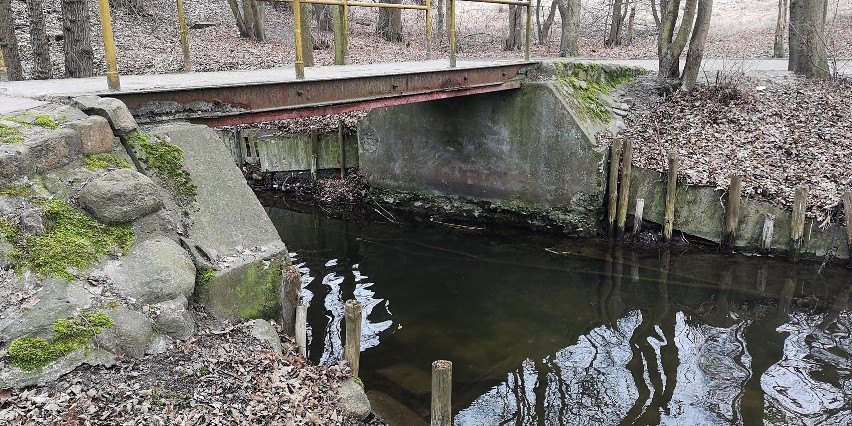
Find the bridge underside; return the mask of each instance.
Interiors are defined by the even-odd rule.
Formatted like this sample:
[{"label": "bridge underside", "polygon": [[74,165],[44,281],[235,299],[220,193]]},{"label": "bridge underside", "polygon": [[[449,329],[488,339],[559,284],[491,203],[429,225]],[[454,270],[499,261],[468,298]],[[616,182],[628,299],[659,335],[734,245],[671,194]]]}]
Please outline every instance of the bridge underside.
[{"label": "bridge underside", "polygon": [[125,92],[109,94],[124,101],[138,120],[143,122],[173,119],[184,119],[213,126],[235,125],[339,113],[491,92],[518,89],[520,84],[516,79],[530,63],[482,64],[470,67],[377,75],[346,75],[343,67],[339,76],[325,78],[241,84],[225,84],[215,87],[181,88],[170,90]]}]

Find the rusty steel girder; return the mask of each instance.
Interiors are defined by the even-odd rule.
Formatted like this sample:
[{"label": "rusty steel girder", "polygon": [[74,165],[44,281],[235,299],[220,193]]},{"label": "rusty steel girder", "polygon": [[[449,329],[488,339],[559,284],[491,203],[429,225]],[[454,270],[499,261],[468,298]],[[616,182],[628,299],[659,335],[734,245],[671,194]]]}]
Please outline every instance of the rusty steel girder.
[{"label": "rusty steel girder", "polygon": [[300,80],[195,88],[184,88],[155,91],[118,93],[111,95],[122,100],[140,122],[147,122],[182,118],[215,126],[244,124],[337,113],[482,93],[520,88],[520,84],[513,80],[529,63],[498,64],[473,68],[447,69],[395,74]]}]

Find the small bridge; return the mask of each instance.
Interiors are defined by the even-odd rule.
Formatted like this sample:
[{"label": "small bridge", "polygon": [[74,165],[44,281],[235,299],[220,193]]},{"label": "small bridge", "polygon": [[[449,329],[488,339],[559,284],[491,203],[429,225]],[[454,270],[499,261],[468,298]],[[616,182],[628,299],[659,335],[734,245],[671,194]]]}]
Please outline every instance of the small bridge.
[{"label": "small bridge", "polygon": [[338,113],[519,88],[524,70],[535,63],[521,60],[460,61],[451,69],[444,60],[414,62],[318,67],[310,69],[305,78],[298,78],[293,68],[240,71],[198,72],[175,74],[122,76],[121,90],[108,90],[102,77],[53,80],[36,80],[0,83],[0,94],[19,97],[62,98],[90,95],[115,97],[125,102],[137,119],[142,122],[166,119],[185,119],[214,126],[234,125]]}]

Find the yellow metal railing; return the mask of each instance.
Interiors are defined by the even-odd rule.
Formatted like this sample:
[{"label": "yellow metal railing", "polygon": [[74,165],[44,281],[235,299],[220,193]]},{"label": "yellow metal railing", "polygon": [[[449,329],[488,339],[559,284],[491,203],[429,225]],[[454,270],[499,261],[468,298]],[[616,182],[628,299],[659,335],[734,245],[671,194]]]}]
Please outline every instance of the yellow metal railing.
[{"label": "yellow metal railing", "polygon": [[[117,63],[114,38],[112,28],[109,4],[109,0],[98,0],[99,14],[104,45],[104,49],[107,66],[106,76],[109,89],[115,91],[120,90],[120,80],[117,68]],[[184,59],[184,71],[190,71],[192,67],[189,48],[186,22],[184,13],[183,0],[177,0],[177,9],[180,35]]]},{"label": "yellow metal railing", "polygon": [[426,0],[424,5],[413,5],[390,3],[356,1],[340,0],[266,0],[293,3],[294,17],[294,33],[296,49],[296,74],[299,79],[304,78],[303,50],[301,32],[302,32],[300,3],[331,5],[340,7],[340,24],[334,28],[335,36],[335,65],[342,65],[348,61],[348,37],[349,33],[348,10],[349,6],[417,10],[425,11],[425,29],[427,54],[428,58],[432,59],[431,4],[431,0]]}]

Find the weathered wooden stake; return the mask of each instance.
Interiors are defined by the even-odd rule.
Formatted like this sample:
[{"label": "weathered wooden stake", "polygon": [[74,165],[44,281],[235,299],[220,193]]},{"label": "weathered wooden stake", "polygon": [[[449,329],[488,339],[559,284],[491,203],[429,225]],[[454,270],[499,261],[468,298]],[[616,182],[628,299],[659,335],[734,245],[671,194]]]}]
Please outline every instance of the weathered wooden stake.
[{"label": "weathered wooden stake", "polygon": [[356,300],[347,300],[345,304],[345,336],[344,359],[349,362],[352,372],[353,377],[358,376],[360,357],[361,326],[362,322],[362,305]]},{"label": "weathered wooden stake", "polygon": [[775,217],[771,214],[766,214],[765,220],[759,245],[759,251],[764,254],[768,254],[770,252],[772,243],[774,228],[774,221]]},{"label": "weathered wooden stake", "polygon": [[342,120],[339,120],[338,125],[338,140],[340,155],[339,153],[340,169],[340,175],[341,179],[345,177],[346,161],[345,153],[344,130],[344,124]]},{"label": "weathered wooden stake", "polygon": [[432,363],[432,380],[431,403],[431,426],[451,426],[453,422],[452,416],[451,405],[452,375],[452,362],[444,360],[437,360]]},{"label": "weathered wooden stake", "polygon": [[610,163],[608,179],[608,189],[609,191],[607,223],[608,226],[607,231],[609,237],[615,236],[615,225],[618,197],[618,175],[620,152],[621,145],[620,140],[617,139],[612,142],[610,152]]},{"label": "weathered wooden stake", "polygon": [[633,145],[631,140],[624,140],[622,150],[623,154],[622,159],[620,178],[620,183],[618,189],[617,223],[616,228],[616,236],[620,238],[623,237],[625,231],[630,185],[632,167]]},{"label": "weathered wooden stake", "polygon": [[316,180],[317,176],[318,162],[318,136],[316,128],[312,127],[310,131],[311,147],[311,176],[312,180]]},{"label": "weathered wooden stake", "polygon": [[726,209],[726,215],[721,245],[723,249],[728,250],[734,248],[738,225],[741,200],[742,179],[738,176],[731,176],[728,191],[728,197]]},{"label": "weathered wooden stake", "polygon": [[640,198],[636,198],[636,203],[634,215],[633,229],[632,230],[633,234],[637,234],[641,231],[641,227],[643,219],[644,203],[644,199]]},{"label": "weathered wooden stake", "polygon": [[296,309],[295,338],[299,351],[302,356],[307,356],[307,306],[303,305],[299,305]]},{"label": "weathered wooden stake", "polygon": [[805,219],[805,212],[807,205],[807,187],[799,186],[795,190],[792,218],[791,221],[791,234],[789,250],[789,256],[791,260],[795,262],[799,260],[803,242]]},{"label": "weathered wooden stake", "polygon": [[666,243],[670,242],[672,237],[675,208],[676,194],[677,173],[679,160],[676,154],[670,152],[668,158],[668,176],[666,194],[665,210],[663,236]]},{"label": "weathered wooden stake", "polygon": [[849,252],[849,259],[852,263],[852,191],[848,191],[844,193],[843,198],[845,220],[847,245]]}]

